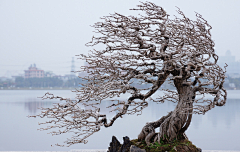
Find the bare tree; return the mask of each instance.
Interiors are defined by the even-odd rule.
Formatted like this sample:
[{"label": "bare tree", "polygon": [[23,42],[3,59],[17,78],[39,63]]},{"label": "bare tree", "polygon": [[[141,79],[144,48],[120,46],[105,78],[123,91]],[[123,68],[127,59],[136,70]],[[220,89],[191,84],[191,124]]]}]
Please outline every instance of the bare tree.
[{"label": "bare tree", "polygon": [[[67,146],[78,143],[87,143],[86,138],[100,130],[101,126],[108,127],[112,126],[116,120],[126,114],[141,114],[143,109],[147,107],[149,102],[154,102],[161,103],[168,101],[177,103],[176,108],[165,116],[154,122],[147,123],[138,136],[138,140],[145,140],[148,146],[152,140],[160,142],[161,140],[170,141],[182,137],[187,137],[184,133],[189,126],[192,118],[192,114],[204,114],[216,106],[223,106],[226,101],[227,93],[223,86],[226,70],[226,65],[224,70],[217,65],[218,57],[215,53],[214,48],[214,42],[211,38],[210,30],[213,29],[204,18],[196,12],[196,21],[187,18],[179,8],[177,10],[178,15],[171,19],[163,8],[150,2],[141,2],[134,10],[144,12],[136,16],[126,16],[116,13],[101,18],[104,22],[98,22],[93,25],[97,33],[86,46],[98,46],[104,49],[96,50],[94,49],[87,55],[80,54],[80,58],[87,62],[89,66],[83,66],[81,69],[89,74],[83,78],[86,81],[80,89],[76,89],[77,96],[77,100],[72,100],[60,97],[47,93],[42,97],[51,99],[58,98],[66,102],[55,104],[53,108],[42,108],[42,112],[36,117],[45,117],[52,118],[51,120],[41,124],[52,124],[50,127],[40,129],[45,130],[53,128],[61,128],[62,130],[51,132],[54,135],[70,132],[75,132],[74,136],[66,141]],[[103,101],[109,98],[117,97],[126,92],[130,94],[129,98],[125,101],[119,101],[108,107],[115,107],[116,115],[111,119],[107,119],[107,115],[103,114],[98,106]],[[162,97],[154,99],[151,96],[159,90],[165,81],[170,81],[176,87],[176,91],[165,89],[166,94]],[[133,86],[132,82],[137,79],[142,83],[146,83],[151,84],[151,87],[141,89]],[[84,110],[80,108],[80,104],[93,107],[93,109]],[[213,98],[203,98],[207,93]],[[159,128],[159,132],[155,133],[155,128]]]}]

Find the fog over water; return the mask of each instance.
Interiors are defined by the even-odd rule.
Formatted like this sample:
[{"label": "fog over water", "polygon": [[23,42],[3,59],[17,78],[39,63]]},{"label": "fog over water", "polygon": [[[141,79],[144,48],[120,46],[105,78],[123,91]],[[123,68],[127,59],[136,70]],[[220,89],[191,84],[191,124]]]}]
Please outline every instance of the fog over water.
[{"label": "fog over water", "polygon": [[[69,1],[57,0],[0,0],[0,58],[0,76],[10,77],[13,75],[23,74],[31,64],[36,64],[38,68],[47,71],[53,71],[53,73],[62,75],[69,74],[71,70],[71,61],[73,56],[83,53],[85,55],[90,48],[85,47],[85,44],[90,41],[94,34],[91,26],[96,22],[100,21],[100,17],[108,15],[115,12],[125,15],[136,15],[137,12],[128,10],[139,4],[139,0],[89,0],[85,1],[81,0],[73,0]],[[172,18],[177,15],[176,6],[180,8],[188,18],[195,20],[195,12],[200,13],[208,22],[212,27],[212,38],[215,43],[217,54],[224,55],[229,49],[238,61],[240,59],[240,55],[239,51],[240,45],[239,41],[240,37],[240,10],[239,8],[240,4],[239,0],[181,0],[150,0],[154,3],[163,7]],[[77,61],[75,56],[75,70],[79,70],[79,67],[84,63],[81,61]]]},{"label": "fog over water", "polygon": [[[147,122],[155,121],[175,108],[175,103],[168,102],[161,104],[152,103],[150,102],[148,107],[144,109],[142,115],[138,116],[134,115],[127,115],[115,122],[112,127],[107,128],[103,128],[98,132],[89,137],[87,144],[79,144],[69,147],[64,147],[64,148],[55,146],[56,143],[63,144],[66,138],[71,138],[70,134],[56,136],[52,136],[46,131],[37,131],[40,127],[37,122],[43,122],[48,119],[32,118],[27,118],[28,115],[34,115],[40,113],[39,107],[51,107],[53,103],[61,102],[63,101],[51,100],[42,100],[36,97],[42,97],[47,91],[56,95],[71,98],[75,98],[75,94],[68,90],[0,90],[0,123],[1,121],[0,130],[0,151],[68,151],[72,149],[107,149],[113,135],[117,137],[120,142],[122,142],[122,136],[128,136],[132,139],[136,139],[142,128]],[[239,90],[228,90],[228,99],[226,105],[222,107],[217,107],[208,112],[204,115],[194,115],[190,126],[186,133],[190,140],[199,147],[205,150],[240,150],[239,140],[240,142],[240,101]],[[110,118],[116,113],[108,113],[105,107],[109,105],[109,100],[101,103],[101,112],[107,114],[108,118]],[[161,96],[164,93],[160,91],[156,94]],[[124,95],[121,100],[126,100],[127,95]]]}]

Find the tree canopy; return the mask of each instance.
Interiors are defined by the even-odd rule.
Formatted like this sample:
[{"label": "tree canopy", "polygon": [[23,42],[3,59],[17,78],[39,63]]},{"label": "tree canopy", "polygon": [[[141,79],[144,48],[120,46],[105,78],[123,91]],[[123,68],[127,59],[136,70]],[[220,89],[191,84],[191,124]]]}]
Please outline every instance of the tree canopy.
[{"label": "tree canopy", "polygon": [[[223,106],[226,101],[227,93],[223,86],[226,71],[217,65],[218,57],[215,53],[214,46],[215,45],[210,32],[212,28],[204,18],[200,14],[196,13],[196,20],[194,21],[186,17],[182,11],[177,7],[178,16],[171,18],[163,8],[150,2],[140,2],[142,3],[132,10],[141,12],[138,16],[127,16],[116,13],[102,17],[102,22],[98,22],[93,25],[96,34],[92,38],[90,42],[85,45],[90,47],[97,46],[104,49],[92,49],[88,55],[80,54],[79,58],[86,61],[89,64],[81,69],[89,74],[83,78],[87,82],[82,84],[81,88],[75,90],[77,95],[76,100],[72,100],[60,97],[48,93],[42,98],[58,98],[66,102],[55,104],[53,108],[42,108],[42,113],[36,116],[53,118],[52,120],[41,124],[49,123],[53,125],[41,130],[47,130],[53,128],[61,128],[62,130],[52,132],[53,136],[71,131],[75,133],[72,138],[65,141],[68,146],[77,143],[87,143],[86,138],[98,131],[102,126],[109,127],[119,118],[126,114],[141,114],[142,110],[147,107],[150,101],[161,103],[166,101],[170,101],[178,103],[176,109],[158,121],[160,128],[160,136],[155,140],[163,139],[165,133],[170,139],[175,138],[178,133],[184,132],[189,125],[193,113],[203,114],[210,110],[216,106]],[[105,100],[109,98],[118,97],[125,93],[131,94],[126,101],[119,101],[108,107],[115,107],[116,115],[109,120],[106,115],[102,113],[98,105]],[[171,81],[177,90],[167,90],[165,96],[155,99],[151,97],[161,86],[166,81]],[[131,85],[134,79],[138,79],[140,83],[145,83],[150,84],[149,87],[140,89]],[[144,130],[138,138],[145,138],[149,143],[149,139],[153,134],[148,137]],[[81,108],[80,104],[84,106],[92,106],[93,109],[85,110]],[[204,98],[205,94],[210,94],[214,98],[208,99]],[[202,98],[196,98],[199,94]]]}]

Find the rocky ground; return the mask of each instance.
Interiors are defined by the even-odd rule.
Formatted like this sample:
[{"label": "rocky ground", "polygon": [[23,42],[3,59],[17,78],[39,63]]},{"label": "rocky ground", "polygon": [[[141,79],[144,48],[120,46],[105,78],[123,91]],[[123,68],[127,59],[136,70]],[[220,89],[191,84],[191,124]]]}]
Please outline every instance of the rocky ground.
[{"label": "rocky ground", "polygon": [[146,141],[138,141],[138,139],[136,139],[130,140],[129,137],[123,137],[124,142],[125,143],[121,144],[120,143],[114,135],[112,138],[112,142],[110,143],[110,147],[108,148],[108,152],[167,152],[199,152],[203,151],[199,148],[198,148],[189,141],[186,139],[178,141],[175,141],[171,143],[162,143],[160,144],[156,142],[155,143],[148,146],[147,145],[145,142]]}]

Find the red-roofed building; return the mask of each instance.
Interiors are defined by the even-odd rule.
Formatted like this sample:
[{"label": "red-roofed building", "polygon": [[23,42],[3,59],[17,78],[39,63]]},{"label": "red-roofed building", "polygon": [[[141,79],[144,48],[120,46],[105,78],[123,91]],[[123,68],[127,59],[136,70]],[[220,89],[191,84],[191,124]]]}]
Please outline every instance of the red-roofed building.
[{"label": "red-roofed building", "polygon": [[24,70],[25,72],[25,78],[43,78],[44,76],[44,70],[41,70],[36,67],[36,65],[35,63],[32,67],[32,65],[27,69],[29,70]]}]

